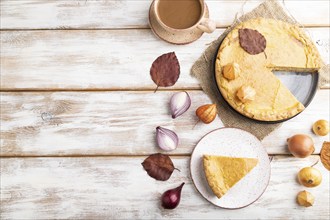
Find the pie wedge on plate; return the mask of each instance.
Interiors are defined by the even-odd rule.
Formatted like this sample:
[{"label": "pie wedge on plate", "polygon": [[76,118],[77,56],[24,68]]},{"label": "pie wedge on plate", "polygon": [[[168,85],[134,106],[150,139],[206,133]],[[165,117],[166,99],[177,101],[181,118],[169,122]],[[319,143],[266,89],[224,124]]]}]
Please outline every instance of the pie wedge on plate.
[{"label": "pie wedge on plate", "polygon": [[209,185],[212,190],[217,197],[220,198],[232,187],[239,181],[247,175],[258,163],[258,159],[254,158],[240,158],[219,156],[209,155],[203,155],[203,165],[205,174]]},{"label": "pie wedge on plate", "polygon": [[206,200],[215,205],[222,208],[235,209],[244,207],[249,205],[256,201],[263,194],[267,187],[269,182],[271,171],[270,163],[268,155],[260,140],[248,132],[237,128],[228,128],[224,127],[213,131],[203,137],[196,146],[191,156],[190,167],[191,178],[193,183],[197,190]]}]

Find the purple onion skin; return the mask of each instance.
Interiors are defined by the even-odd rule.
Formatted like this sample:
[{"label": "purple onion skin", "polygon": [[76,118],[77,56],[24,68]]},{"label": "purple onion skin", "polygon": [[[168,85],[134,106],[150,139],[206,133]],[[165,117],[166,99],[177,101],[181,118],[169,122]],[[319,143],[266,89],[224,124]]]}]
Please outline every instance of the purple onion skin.
[{"label": "purple onion skin", "polygon": [[[168,151],[170,151],[176,149],[178,145],[179,141],[179,139],[177,135],[174,131],[159,126],[157,127],[156,128],[156,138],[158,146],[163,150]],[[166,146],[166,144],[162,138],[166,138],[164,137],[166,136],[172,139],[175,146]]]},{"label": "purple onion skin", "polygon": [[[191,105],[191,99],[189,95],[186,91],[182,92],[179,92],[175,94],[171,97],[170,103],[170,107],[173,120],[174,119],[185,113],[190,107]],[[185,93],[187,97],[187,99],[183,107],[182,105],[180,109],[178,109],[176,105],[175,100],[180,93]]]},{"label": "purple onion skin", "polygon": [[161,200],[162,204],[162,207],[166,209],[172,209],[176,208],[179,204],[180,203],[181,195],[182,188],[185,183],[183,182],[181,185],[176,188],[168,190],[162,194]]}]

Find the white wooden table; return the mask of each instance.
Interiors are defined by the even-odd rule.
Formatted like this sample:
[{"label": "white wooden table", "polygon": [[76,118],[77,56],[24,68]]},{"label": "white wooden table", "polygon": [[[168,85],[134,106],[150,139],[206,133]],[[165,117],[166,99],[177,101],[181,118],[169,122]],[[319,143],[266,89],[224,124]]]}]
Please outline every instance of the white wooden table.
[{"label": "white wooden table", "polygon": [[[194,43],[183,46],[170,45],[156,38],[149,29],[147,17],[151,0],[1,0],[1,205],[0,209],[1,219],[156,219],[160,218],[263,219],[329,219],[329,173],[319,162],[317,166],[324,176],[321,186],[308,190],[316,196],[315,206],[308,208],[299,207],[295,202],[296,194],[305,188],[296,182],[296,175],[300,168],[313,164],[318,159],[322,142],[330,137],[317,137],[311,133],[311,124],[320,118],[329,119],[329,84],[318,91],[313,101],[303,113],[289,121],[262,141],[269,154],[273,156],[271,181],[266,191],[259,200],[247,208],[236,210],[226,210],[215,207],[202,198],[193,186],[189,172],[189,160],[191,152],[199,139],[208,132],[223,125],[218,117],[211,125],[198,124],[192,131],[195,120],[194,111],[199,105],[210,102],[194,78],[190,77],[190,68],[210,42],[217,38],[233,20],[243,1],[217,0],[207,0],[211,17],[217,21],[218,28],[213,34],[205,35]],[[294,17],[306,27],[325,61],[329,64],[329,0],[313,1],[286,1],[286,6]],[[146,156],[159,151],[155,143],[155,128],[158,124],[180,132],[181,143],[178,149],[170,153],[175,165],[182,172],[175,172],[167,182],[156,181],[148,177],[141,165]],[[153,93],[155,86],[149,76],[149,69],[153,60],[163,53],[175,51],[181,64],[181,75],[175,86]],[[306,159],[296,159],[289,154],[285,144],[286,138],[297,133],[307,133],[315,140],[316,152]],[[188,112],[175,121],[170,118],[168,107],[169,97],[178,90],[187,90],[191,96],[193,103]],[[177,185],[186,181],[180,205],[174,210],[165,210],[160,207],[159,199],[162,192]],[[244,11],[250,11],[262,1],[248,1]]]}]

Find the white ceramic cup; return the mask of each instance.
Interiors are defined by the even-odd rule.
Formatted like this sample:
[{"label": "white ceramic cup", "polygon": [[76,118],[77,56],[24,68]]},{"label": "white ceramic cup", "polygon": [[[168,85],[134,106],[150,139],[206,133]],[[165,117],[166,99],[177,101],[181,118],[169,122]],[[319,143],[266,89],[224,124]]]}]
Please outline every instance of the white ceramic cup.
[{"label": "white ceramic cup", "polygon": [[166,25],[162,22],[158,13],[158,8],[159,2],[162,0],[154,0],[154,4],[153,4],[155,15],[155,17],[158,23],[167,31],[174,34],[177,33],[183,33],[187,32],[188,33],[192,31],[193,30],[198,29],[204,32],[208,33],[212,33],[216,28],[216,23],[208,18],[205,18],[206,11],[206,7],[207,7],[204,1],[205,0],[199,0],[199,1],[201,5],[201,15],[199,20],[192,26],[188,28],[182,29],[177,29],[170,27]]}]

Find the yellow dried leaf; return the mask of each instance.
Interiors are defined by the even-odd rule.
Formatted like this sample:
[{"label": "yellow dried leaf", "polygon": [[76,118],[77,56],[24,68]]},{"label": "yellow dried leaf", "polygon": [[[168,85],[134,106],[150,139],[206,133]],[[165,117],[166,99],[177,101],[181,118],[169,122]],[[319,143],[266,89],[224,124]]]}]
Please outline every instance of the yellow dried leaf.
[{"label": "yellow dried leaf", "polygon": [[324,142],[320,153],[320,156],[322,163],[326,169],[330,171],[330,142]]}]

